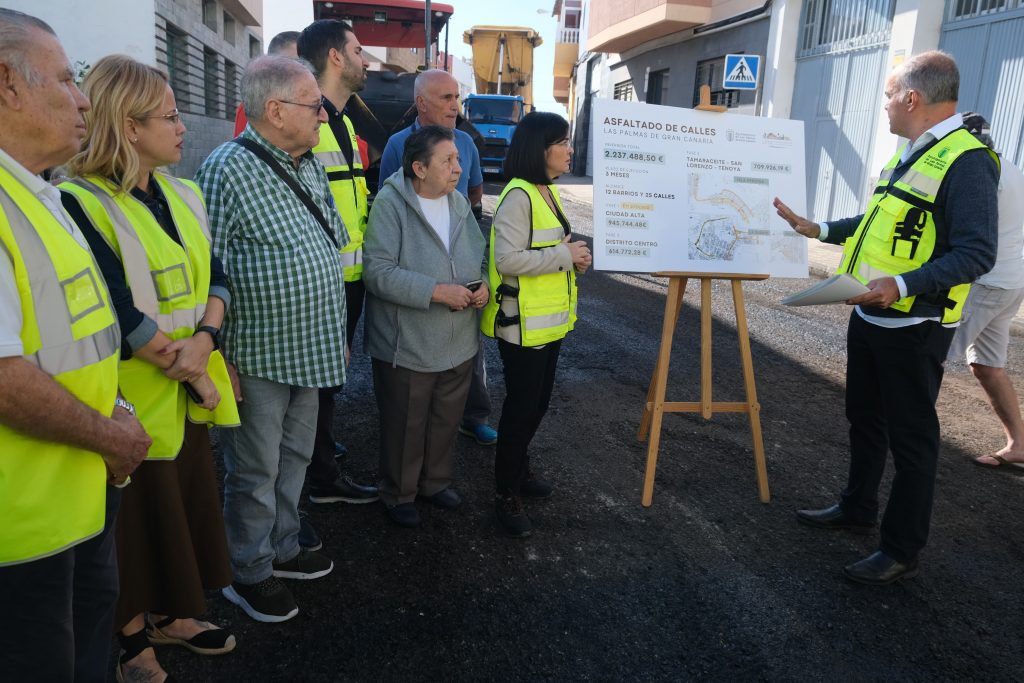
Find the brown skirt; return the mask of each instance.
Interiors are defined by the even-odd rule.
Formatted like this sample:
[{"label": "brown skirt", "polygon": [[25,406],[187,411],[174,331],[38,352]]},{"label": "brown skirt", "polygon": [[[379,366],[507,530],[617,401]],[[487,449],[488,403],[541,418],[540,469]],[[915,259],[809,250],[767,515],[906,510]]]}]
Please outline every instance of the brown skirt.
[{"label": "brown skirt", "polygon": [[144,461],[131,476],[133,482],[125,488],[116,526],[116,538],[120,586],[115,626],[119,630],[140,613],[150,612],[182,618],[198,617],[207,611],[204,591],[226,587],[232,580],[222,509],[207,427],[186,421],[183,447],[174,461]]}]

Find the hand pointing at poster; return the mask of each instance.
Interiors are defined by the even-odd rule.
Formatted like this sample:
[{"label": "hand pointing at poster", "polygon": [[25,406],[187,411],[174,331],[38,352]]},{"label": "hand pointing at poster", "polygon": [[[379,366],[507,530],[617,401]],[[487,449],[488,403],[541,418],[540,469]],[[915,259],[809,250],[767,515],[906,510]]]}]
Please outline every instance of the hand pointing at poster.
[{"label": "hand pointing at poster", "polygon": [[798,215],[793,211],[777,197],[773,201],[773,205],[777,210],[778,215],[788,222],[789,224],[796,232],[809,238],[819,238],[821,231],[820,226],[816,223]]}]

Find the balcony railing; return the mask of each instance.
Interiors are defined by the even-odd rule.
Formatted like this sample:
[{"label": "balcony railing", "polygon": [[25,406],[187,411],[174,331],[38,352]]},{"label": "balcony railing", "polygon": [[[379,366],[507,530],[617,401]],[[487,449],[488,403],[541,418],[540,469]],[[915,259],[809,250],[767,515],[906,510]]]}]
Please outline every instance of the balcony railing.
[{"label": "balcony railing", "polygon": [[579,28],[562,28],[559,29],[556,42],[561,43],[578,44],[579,40]]}]

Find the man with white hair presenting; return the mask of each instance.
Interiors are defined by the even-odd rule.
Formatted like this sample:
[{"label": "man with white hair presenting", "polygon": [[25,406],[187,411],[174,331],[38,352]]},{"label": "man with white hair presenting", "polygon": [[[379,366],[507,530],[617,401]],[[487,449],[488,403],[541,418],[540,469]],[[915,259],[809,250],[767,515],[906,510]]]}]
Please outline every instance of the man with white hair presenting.
[{"label": "man with white hair presenting", "polygon": [[850,461],[848,483],[838,503],[824,509],[796,511],[798,522],[820,528],[871,534],[878,512],[878,490],[890,449],[896,470],[881,526],[878,551],[843,568],[847,579],[866,584],[887,584],[917,575],[918,556],[928,539],[940,442],[939,423],[935,405],[943,374],[943,367],[971,282],[993,267],[996,250],[996,186],[999,173],[998,158],[963,127],[957,108],[959,73],[952,56],[933,50],[913,57],[896,68],[885,82],[885,108],[892,133],[908,140],[882,171],[864,215],[819,224],[797,215],[776,198],[777,213],[802,235],[845,246],[839,272],[848,273],[866,285],[870,291],[846,301],[856,307],[850,318],[847,339],[846,413],[850,424]]}]

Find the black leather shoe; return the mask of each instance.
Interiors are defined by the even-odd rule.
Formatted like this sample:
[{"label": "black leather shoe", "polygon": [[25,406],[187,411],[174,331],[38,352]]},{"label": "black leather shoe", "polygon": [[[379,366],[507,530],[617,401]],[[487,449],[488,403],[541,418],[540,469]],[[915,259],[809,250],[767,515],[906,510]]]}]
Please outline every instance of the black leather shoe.
[{"label": "black leather shoe", "polygon": [[875,526],[875,522],[864,522],[851,519],[841,510],[840,506],[837,504],[827,508],[815,510],[797,510],[795,514],[799,522],[813,527],[837,530],[846,530],[859,534],[870,534]]},{"label": "black leather shoe", "polygon": [[844,574],[849,580],[859,583],[871,585],[887,585],[899,581],[915,577],[918,573],[918,562],[917,558],[907,563],[898,562],[881,551],[876,551],[864,559],[844,567]]},{"label": "black leather shoe", "polygon": [[417,528],[420,524],[420,518],[414,502],[398,504],[390,507],[386,507],[386,511],[389,518],[397,525],[409,528]]},{"label": "black leather shoe", "polygon": [[526,499],[544,499],[550,497],[553,491],[553,487],[545,480],[536,476],[532,472],[528,472],[527,476],[520,486],[520,497]]},{"label": "black leather shoe", "polygon": [[424,497],[429,503],[446,510],[454,510],[461,506],[462,500],[458,493],[452,487],[448,487],[433,495]]}]

